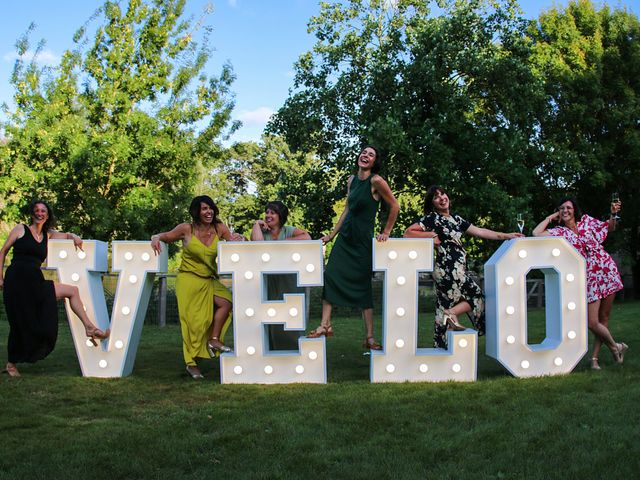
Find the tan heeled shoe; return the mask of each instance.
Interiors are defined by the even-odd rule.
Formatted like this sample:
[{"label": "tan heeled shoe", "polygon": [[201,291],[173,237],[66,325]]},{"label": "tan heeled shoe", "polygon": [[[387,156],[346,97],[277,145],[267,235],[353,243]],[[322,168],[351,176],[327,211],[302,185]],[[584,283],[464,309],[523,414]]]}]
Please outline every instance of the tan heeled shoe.
[{"label": "tan heeled shoe", "polygon": [[211,337],[207,343],[207,350],[211,357],[215,356],[217,352],[224,353],[232,352],[231,348],[225,345],[220,341],[218,337]]},{"label": "tan heeled shoe", "polygon": [[204,379],[204,377],[200,371],[197,365],[193,366],[187,364],[186,369],[187,373],[191,376],[192,379],[197,380]]},{"label": "tan heeled shoe", "polygon": [[591,369],[594,370],[601,370],[601,368],[599,365],[599,361],[597,357],[592,357],[591,360]]},{"label": "tan heeled shoe", "polygon": [[108,329],[104,332],[95,326],[93,325],[89,327],[85,327],[85,333],[89,340],[94,346],[98,346],[97,340],[102,340],[107,339],[110,335],[110,329]]},{"label": "tan heeled shoe", "polygon": [[448,330],[458,331],[462,331],[466,329],[465,327],[460,324],[456,315],[452,313],[443,313],[443,319],[446,326]]},{"label": "tan heeled shoe", "polygon": [[629,347],[628,346],[628,345],[623,342],[619,343],[616,343],[616,347],[617,347],[616,351],[613,351],[613,356],[616,363],[621,364],[624,362],[624,356]]}]

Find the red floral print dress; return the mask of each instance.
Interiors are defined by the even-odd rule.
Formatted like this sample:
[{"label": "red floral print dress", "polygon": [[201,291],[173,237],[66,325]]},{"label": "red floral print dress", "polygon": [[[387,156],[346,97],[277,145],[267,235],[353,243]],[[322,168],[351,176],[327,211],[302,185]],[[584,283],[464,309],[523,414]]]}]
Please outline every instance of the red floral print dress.
[{"label": "red floral print dress", "polygon": [[587,299],[589,303],[600,300],[624,288],[616,265],[612,258],[605,250],[602,245],[608,234],[608,223],[584,214],[577,224],[577,233],[567,227],[561,226],[555,227],[548,230],[550,235],[564,237],[586,260],[587,282]]}]

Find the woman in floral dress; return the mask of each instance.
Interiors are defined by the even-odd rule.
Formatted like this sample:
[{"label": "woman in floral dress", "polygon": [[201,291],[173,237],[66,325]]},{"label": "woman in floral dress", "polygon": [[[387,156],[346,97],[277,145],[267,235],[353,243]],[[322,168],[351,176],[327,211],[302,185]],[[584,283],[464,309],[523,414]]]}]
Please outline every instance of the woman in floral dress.
[{"label": "woman in floral dress", "polygon": [[[588,321],[589,328],[595,336],[593,354],[591,360],[591,369],[599,370],[599,354],[602,343],[606,344],[613,354],[616,363],[622,363],[628,346],[624,343],[617,343],[613,338],[608,328],[609,318],[616,292],[624,288],[617,268],[612,258],[604,249],[602,245],[609,231],[615,230],[617,221],[615,215],[621,209],[621,202],[611,204],[611,215],[607,223],[582,213],[575,199],[566,197],[561,203],[557,211],[543,220],[533,231],[533,236],[559,236],[565,238],[586,259],[587,279]],[[551,221],[561,222],[557,227],[549,228]]]},{"label": "woman in floral dress", "polygon": [[450,214],[450,203],[447,193],[442,187],[433,185],[428,189],[424,204],[424,215],[420,221],[413,224],[405,232],[404,237],[421,238],[433,238],[438,250],[433,275],[436,285],[436,313],[434,333],[434,345],[439,348],[447,348],[446,329],[465,330],[458,320],[459,315],[466,313],[480,336],[485,334],[484,296],[479,286],[467,273],[466,253],[460,239],[464,233],[481,238],[496,240],[506,240],[524,235],[517,233],[503,233],[475,226],[458,215]]}]

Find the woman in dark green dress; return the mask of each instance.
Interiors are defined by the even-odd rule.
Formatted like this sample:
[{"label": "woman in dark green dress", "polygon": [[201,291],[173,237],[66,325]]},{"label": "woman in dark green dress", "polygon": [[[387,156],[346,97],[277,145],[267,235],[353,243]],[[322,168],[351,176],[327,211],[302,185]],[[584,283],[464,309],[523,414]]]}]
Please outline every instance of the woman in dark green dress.
[{"label": "woman in dark green dress", "polygon": [[[271,201],[265,207],[265,220],[257,220],[254,224],[251,234],[251,241],[306,240],[311,240],[311,236],[306,231],[286,224],[289,211],[285,204],[280,201]],[[292,273],[286,274],[269,274],[265,275],[266,283],[266,300],[282,300],[285,293],[304,293],[304,288],[297,286],[297,275]],[[268,325],[269,346],[270,350],[298,350],[299,331],[286,331],[282,325]]]},{"label": "woman in dark green dress", "polygon": [[361,308],[366,330],[366,337],[362,347],[375,350],[382,350],[381,345],[375,341],[373,334],[373,308],[371,280],[372,274],[372,240],[376,213],[381,199],[385,201],[389,207],[389,215],[383,232],[376,236],[376,241],[383,242],[388,239],[399,211],[398,203],[385,180],[378,175],[381,165],[381,159],[375,147],[367,146],[358,154],[356,164],[358,168],[357,174],[350,177],[348,181],[348,192],[345,208],[332,232],[321,239],[326,244],[340,233],[333,247],[325,270],[323,296],[323,304],[321,325],[309,334],[308,338],[317,338],[323,336],[334,336],[331,323],[332,305]]}]

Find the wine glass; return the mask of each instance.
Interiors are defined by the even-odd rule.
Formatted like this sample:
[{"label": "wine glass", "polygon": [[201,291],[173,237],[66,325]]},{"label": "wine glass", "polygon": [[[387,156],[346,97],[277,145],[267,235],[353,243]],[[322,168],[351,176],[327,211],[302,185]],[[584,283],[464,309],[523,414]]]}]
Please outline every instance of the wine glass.
[{"label": "wine glass", "polygon": [[523,233],[524,225],[524,217],[522,213],[518,213],[517,216],[517,225],[520,232],[521,233]]},{"label": "wine glass", "polygon": [[232,215],[231,214],[228,218],[228,227],[231,234],[235,233],[234,232],[234,216]]},{"label": "wine glass", "polygon": [[[613,194],[612,192],[611,201],[612,206],[613,208],[613,204],[618,203],[620,200],[619,194],[618,192],[614,192]],[[616,212],[612,218],[616,220],[620,220],[621,217]]]}]

